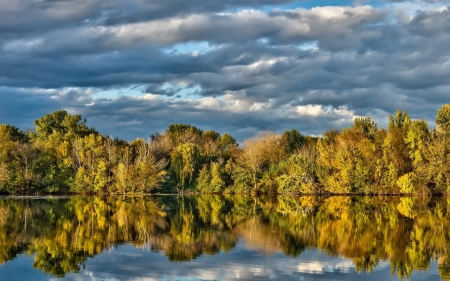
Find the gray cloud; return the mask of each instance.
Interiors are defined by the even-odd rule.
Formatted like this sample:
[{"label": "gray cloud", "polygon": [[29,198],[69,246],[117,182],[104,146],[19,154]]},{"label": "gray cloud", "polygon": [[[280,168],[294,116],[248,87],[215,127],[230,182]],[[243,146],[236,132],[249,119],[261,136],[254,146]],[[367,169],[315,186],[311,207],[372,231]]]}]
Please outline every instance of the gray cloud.
[{"label": "gray cloud", "polygon": [[[6,52],[26,54],[33,56],[53,56],[63,54],[77,54],[107,52],[115,50],[125,50],[139,46],[155,45],[162,46],[170,46],[179,42],[206,41],[212,43],[240,43],[263,38],[269,40],[271,44],[300,44],[314,40],[318,40],[323,47],[335,49],[350,47],[356,44],[353,33],[358,32],[364,25],[378,22],[384,17],[385,13],[369,6],[360,6],[356,7],[318,7],[311,10],[299,9],[292,11],[277,11],[269,13],[253,10],[246,10],[234,13],[216,14],[194,14],[182,17],[154,20],[116,26],[80,26],[63,29],[10,41],[4,44],[3,49]],[[366,32],[358,37],[371,37],[375,35]]]},{"label": "gray cloud", "polygon": [[16,33],[35,33],[40,31],[61,29],[70,26],[90,26],[98,24],[111,25],[116,25],[133,22],[138,22],[163,18],[179,15],[186,15],[194,13],[202,13],[215,12],[242,7],[260,7],[264,5],[278,5],[291,2],[294,0],[240,0],[218,1],[196,0],[189,1],[177,0],[166,0],[163,2],[156,0],[151,0],[147,1],[141,0],[120,1],[116,0],[105,1],[99,0],[44,0],[40,1],[32,0],[19,0],[15,1],[1,0],[0,5],[1,6],[0,15],[1,20],[0,25],[0,34],[10,35]]},{"label": "gray cloud", "polygon": [[[306,9],[261,11],[240,8],[283,4],[291,1],[196,1],[200,5],[172,0],[165,2],[124,2],[92,0],[80,1],[27,1],[5,2],[0,0],[0,4],[8,14],[0,24],[0,121],[26,128],[32,127],[34,119],[57,109],[66,109],[73,113],[79,113],[102,132],[123,138],[146,137],[151,133],[163,131],[170,123],[191,123],[202,128],[232,133],[241,140],[260,130],[269,129],[281,132],[285,129],[295,128],[309,134],[320,134],[325,130],[349,126],[354,116],[371,115],[382,125],[386,123],[387,115],[399,108],[408,110],[414,118],[424,118],[432,123],[439,107],[448,101],[450,66],[450,7],[439,7],[439,2],[413,1],[376,8],[370,6],[340,7],[321,7]],[[412,10],[403,11],[406,6]]]}]

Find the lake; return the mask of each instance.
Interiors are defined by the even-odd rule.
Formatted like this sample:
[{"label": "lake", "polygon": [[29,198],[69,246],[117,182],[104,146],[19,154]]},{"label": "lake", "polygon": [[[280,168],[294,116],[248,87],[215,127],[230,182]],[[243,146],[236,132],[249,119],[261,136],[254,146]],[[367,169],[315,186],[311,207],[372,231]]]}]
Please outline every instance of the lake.
[{"label": "lake", "polygon": [[150,196],[136,197],[0,198],[0,280],[78,280],[112,281],[135,280],[145,281],[156,280],[406,280],[450,280],[450,198],[384,197],[311,197],[191,196]]}]

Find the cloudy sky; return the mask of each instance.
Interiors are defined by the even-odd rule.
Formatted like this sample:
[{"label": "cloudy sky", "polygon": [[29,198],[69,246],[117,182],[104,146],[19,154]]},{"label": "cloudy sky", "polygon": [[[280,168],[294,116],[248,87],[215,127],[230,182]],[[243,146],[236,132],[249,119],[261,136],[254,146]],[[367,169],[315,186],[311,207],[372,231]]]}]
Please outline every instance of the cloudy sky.
[{"label": "cloudy sky", "polygon": [[53,111],[63,109],[83,116],[102,133],[129,140],[138,137],[148,137],[151,133],[164,131],[171,123],[190,123],[202,129],[215,129],[221,133],[228,132],[240,140],[266,129],[281,132],[286,129],[298,129],[304,134],[320,135],[326,130],[349,126],[355,116],[372,116],[380,126],[386,126],[388,114],[405,108],[413,118],[423,118],[432,123],[439,108],[450,100],[450,0],[300,0],[45,0],[0,0],[0,123],[12,124],[24,129],[33,128],[33,120]]}]

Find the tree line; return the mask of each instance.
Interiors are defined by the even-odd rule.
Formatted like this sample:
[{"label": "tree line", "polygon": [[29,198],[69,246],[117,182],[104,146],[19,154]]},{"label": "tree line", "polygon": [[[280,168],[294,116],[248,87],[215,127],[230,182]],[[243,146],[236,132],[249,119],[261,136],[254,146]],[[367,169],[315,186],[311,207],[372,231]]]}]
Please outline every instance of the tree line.
[{"label": "tree line", "polygon": [[138,138],[130,142],[103,135],[87,125],[80,115],[71,115],[64,111],[57,111],[35,120],[35,130],[26,132],[7,124],[0,124],[0,192],[17,194],[44,193],[82,193],[119,194],[161,192],[238,193],[361,194],[446,194],[450,189],[450,103],[437,110],[436,129],[430,129],[426,120],[412,120],[407,112],[398,110],[395,115],[390,115],[388,128],[381,128],[369,117],[357,117],[349,129],[327,131],[320,137],[305,136],[295,129],[279,134],[268,131],[261,132],[239,145],[230,134],[220,134],[213,130],[203,131],[194,126],[183,124],[171,124],[164,133],[151,135],[148,140]]}]

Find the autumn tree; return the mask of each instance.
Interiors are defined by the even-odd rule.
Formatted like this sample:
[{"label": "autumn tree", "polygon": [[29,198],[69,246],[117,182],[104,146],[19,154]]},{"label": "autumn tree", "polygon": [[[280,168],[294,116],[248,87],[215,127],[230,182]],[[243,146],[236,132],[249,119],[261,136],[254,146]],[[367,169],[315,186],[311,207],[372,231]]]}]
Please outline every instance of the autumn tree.
[{"label": "autumn tree", "polygon": [[409,154],[409,149],[406,141],[407,135],[411,125],[411,120],[409,114],[405,111],[398,110],[394,116],[390,115],[389,118],[389,124],[386,136],[382,145],[383,153],[382,159],[378,161],[376,175],[381,185],[383,186],[386,193],[398,193],[399,191],[397,187],[397,180],[402,176],[412,171],[412,161]]},{"label": "autumn tree", "polygon": [[134,144],[135,150],[134,160],[131,169],[131,181],[133,185],[132,191],[135,192],[146,193],[150,192],[154,189],[160,187],[163,178],[166,174],[165,168],[167,164],[165,158],[158,161],[153,152],[152,147],[150,142],[146,142],[142,139],[137,139]]},{"label": "autumn tree", "polygon": [[92,134],[81,138],[79,137],[74,139],[72,147],[73,167],[76,173],[72,187],[74,191],[83,192],[106,192],[107,188],[110,183],[110,177],[108,169],[108,156],[105,149],[103,136]]},{"label": "autumn tree", "polygon": [[264,131],[257,134],[257,136],[244,140],[244,147],[241,154],[238,156],[237,163],[243,169],[242,171],[250,177],[253,184],[253,191],[258,192],[258,181],[264,170],[269,168],[271,164],[275,164],[285,158],[285,152],[282,143],[282,137],[279,135],[269,131]]},{"label": "autumn tree", "polygon": [[15,146],[15,144],[11,137],[9,127],[5,124],[1,124],[0,127],[0,188],[4,189],[8,185],[10,178],[11,174],[10,170],[12,168],[7,166],[11,166],[11,154]]},{"label": "autumn tree", "polygon": [[436,120],[437,129],[441,132],[448,134],[450,131],[450,104],[445,104],[447,105],[444,105],[439,109],[437,113]]}]

